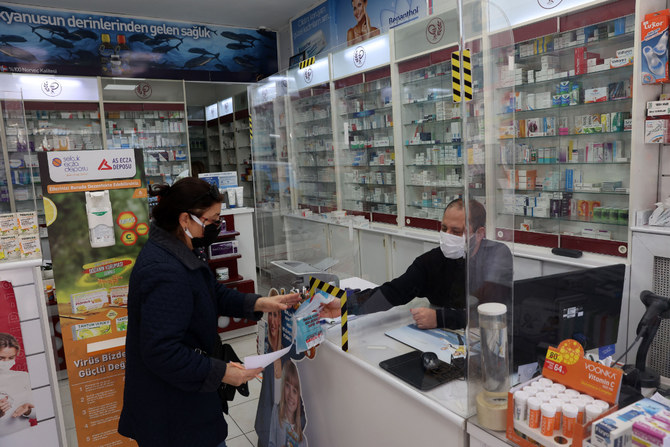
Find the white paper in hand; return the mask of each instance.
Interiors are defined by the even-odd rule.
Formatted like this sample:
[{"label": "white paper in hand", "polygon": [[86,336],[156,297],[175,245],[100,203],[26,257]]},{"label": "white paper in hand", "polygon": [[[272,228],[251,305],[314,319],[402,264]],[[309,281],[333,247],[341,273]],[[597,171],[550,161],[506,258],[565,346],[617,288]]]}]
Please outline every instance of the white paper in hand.
[{"label": "white paper in hand", "polygon": [[291,346],[284,348],[284,349],[266,354],[250,356],[244,357],[243,362],[246,369],[264,368],[283,356],[290,351]]}]

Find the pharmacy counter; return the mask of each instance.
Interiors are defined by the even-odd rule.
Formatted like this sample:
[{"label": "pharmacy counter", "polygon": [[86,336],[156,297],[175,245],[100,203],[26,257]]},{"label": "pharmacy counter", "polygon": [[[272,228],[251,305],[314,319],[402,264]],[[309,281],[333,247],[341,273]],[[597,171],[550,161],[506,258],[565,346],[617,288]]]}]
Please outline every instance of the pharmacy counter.
[{"label": "pharmacy counter", "polygon": [[[339,324],[327,329],[327,341],[317,348],[316,358],[298,362],[303,396],[308,420],[305,430],[309,444],[325,447],[376,445],[388,447],[431,445],[467,446],[466,421],[469,412],[467,406],[467,388],[464,378],[440,386],[428,392],[422,392],[380,368],[378,362],[409,352],[412,348],[384,335],[385,331],[412,323],[409,308],[418,306],[416,301],[412,305],[400,306],[384,312],[363,316],[349,321],[349,353],[340,349],[341,332]],[[428,301],[420,300],[422,305]]]}]

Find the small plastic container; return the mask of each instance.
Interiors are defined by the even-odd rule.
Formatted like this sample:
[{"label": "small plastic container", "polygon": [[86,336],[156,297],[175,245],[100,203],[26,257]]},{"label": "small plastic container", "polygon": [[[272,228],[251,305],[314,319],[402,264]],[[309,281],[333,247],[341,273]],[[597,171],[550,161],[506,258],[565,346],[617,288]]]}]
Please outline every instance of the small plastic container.
[{"label": "small plastic container", "polygon": [[567,403],[563,405],[562,409],[563,419],[562,423],[563,429],[563,435],[568,438],[572,438],[574,435],[575,427],[577,423],[578,409],[576,405]]},{"label": "small plastic container", "polygon": [[562,393],[557,396],[557,399],[559,399],[564,402],[568,402],[569,403],[572,399],[572,397],[564,393]]},{"label": "small plastic container", "polygon": [[603,408],[599,405],[591,404],[589,404],[585,406],[585,423],[591,422],[592,421],[596,419],[604,412]]},{"label": "small plastic container", "polygon": [[552,396],[547,393],[543,391],[536,393],[535,397],[539,399],[544,403],[548,403],[552,397]]},{"label": "small plastic container", "polygon": [[566,387],[563,385],[559,383],[553,383],[555,384],[551,385],[551,389],[556,390],[559,394],[564,392],[566,391]]},{"label": "small plastic container", "polygon": [[587,403],[592,403],[595,399],[591,396],[587,394],[581,394],[579,395],[579,399],[580,399]]},{"label": "small plastic container", "polygon": [[544,387],[549,387],[553,385],[553,381],[550,379],[546,378],[542,377],[544,378],[540,378],[537,382],[543,386]]},{"label": "small plastic container", "polygon": [[548,388],[545,388],[544,392],[551,396],[553,398],[554,398],[559,395],[559,391],[551,387],[546,387]]},{"label": "small plastic container", "polygon": [[600,406],[603,410],[603,412],[607,411],[610,407],[610,406],[606,401],[600,400],[593,400],[591,403],[591,404]]},{"label": "small plastic container", "polygon": [[523,391],[527,393],[529,397],[533,397],[534,396],[539,392],[539,388],[528,385],[529,386],[524,386],[522,390]]},{"label": "small plastic container", "polygon": [[541,404],[541,417],[540,430],[542,435],[547,436],[552,436],[554,432],[555,426],[555,420],[556,410],[554,406],[548,403]]},{"label": "small plastic container", "polygon": [[581,394],[577,391],[572,389],[568,389],[564,391],[564,393],[574,399],[574,398],[578,398],[580,395]]},{"label": "small plastic container", "polygon": [[587,403],[583,400],[578,398],[577,399],[573,399],[569,402],[576,406],[578,411],[577,420],[578,423],[581,424],[584,422],[584,417],[585,407]]},{"label": "small plastic container", "polygon": [[542,404],[542,401],[536,397],[530,397],[527,402],[528,408],[528,424],[530,428],[535,429],[540,428],[541,412],[540,408]]},{"label": "small plastic container", "polygon": [[522,390],[517,391],[513,394],[514,400],[514,416],[515,420],[524,421],[527,417],[527,402],[530,397],[529,394]]},{"label": "small plastic container", "polygon": [[554,398],[555,399],[551,399],[549,403],[553,406],[554,406],[556,413],[555,412],[554,430],[558,431],[559,430],[561,429],[562,419],[562,408],[564,404],[562,400]]}]

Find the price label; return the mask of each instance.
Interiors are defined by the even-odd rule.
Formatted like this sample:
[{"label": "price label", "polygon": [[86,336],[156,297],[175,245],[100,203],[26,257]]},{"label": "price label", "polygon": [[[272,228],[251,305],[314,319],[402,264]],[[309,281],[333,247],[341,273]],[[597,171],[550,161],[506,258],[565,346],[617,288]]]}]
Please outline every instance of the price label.
[{"label": "price label", "polygon": [[547,353],[546,358],[548,360],[550,360],[556,362],[561,363],[563,359],[561,354],[558,352],[550,349]]},{"label": "price label", "polygon": [[566,374],[566,370],[565,366],[559,363],[557,363],[547,359],[545,362],[544,368],[551,370],[557,373],[562,375]]}]

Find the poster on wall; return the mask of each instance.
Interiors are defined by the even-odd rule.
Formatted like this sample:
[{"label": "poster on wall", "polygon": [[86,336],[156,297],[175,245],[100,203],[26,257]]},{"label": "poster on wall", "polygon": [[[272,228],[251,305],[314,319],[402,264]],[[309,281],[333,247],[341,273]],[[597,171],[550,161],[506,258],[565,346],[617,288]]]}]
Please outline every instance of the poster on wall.
[{"label": "poster on wall", "polygon": [[308,12],[296,18],[291,21],[291,31],[293,47],[292,55],[305,51],[305,58],[309,58],[323,52],[326,52],[337,45],[337,36],[333,33],[334,29],[332,23],[334,17],[333,10],[335,3],[331,0],[327,0]]},{"label": "poster on wall", "polygon": [[276,32],[219,26],[102,15],[26,7],[14,4],[0,4],[0,71],[5,72],[59,75],[137,77],[207,81],[254,82],[277,72],[277,39]]},{"label": "poster on wall", "polygon": [[42,152],[38,154],[56,290],[56,294],[79,446],[120,445],[136,445],[116,432],[122,406],[125,369],[125,336],[127,328],[127,298],[129,277],[136,258],[148,236],[149,224],[146,183],[144,179],[141,150],[120,150],[92,151]]},{"label": "poster on wall", "polygon": [[17,305],[12,284],[6,281],[0,281],[0,445],[3,445],[3,438],[8,435],[37,425],[37,415],[38,409],[35,407],[25,353]]}]

